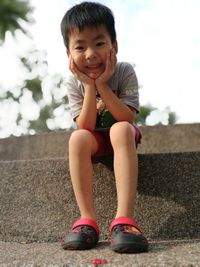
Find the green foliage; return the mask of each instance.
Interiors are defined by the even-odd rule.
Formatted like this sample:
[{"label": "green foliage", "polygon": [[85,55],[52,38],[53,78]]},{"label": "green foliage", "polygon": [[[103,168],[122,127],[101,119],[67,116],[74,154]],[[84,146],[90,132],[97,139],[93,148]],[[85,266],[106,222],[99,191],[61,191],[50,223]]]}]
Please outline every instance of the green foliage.
[{"label": "green foliage", "polygon": [[50,131],[47,125],[47,119],[51,118],[52,114],[52,109],[48,105],[46,106],[45,107],[41,109],[39,118],[37,120],[31,121],[30,120],[29,128],[30,130],[34,130],[37,133],[45,132],[49,132]]},{"label": "green foliage", "polygon": [[[160,111],[156,108],[151,106],[152,105],[147,105],[145,106],[141,106],[140,111],[136,116],[136,123],[139,125],[147,125],[147,120],[148,116],[150,116],[153,110],[154,111],[158,112]],[[168,118],[167,123],[165,119],[165,124],[167,124],[172,125],[176,123],[177,117],[175,112],[171,112],[169,108],[168,106],[164,111],[165,117],[167,114]],[[161,119],[154,124],[162,125],[162,118],[159,118]]]},{"label": "green foliage", "polygon": [[[40,71],[41,65],[44,71],[47,66],[45,55],[36,50],[31,51],[31,57],[27,58],[20,58],[27,73],[28,78],[23,81],[23,85],[16,92],[15,88],[13,89],[1,90],[0,95],[0,100],[2,103],[7,101],[10,103],[17,103],[19,108],[16,120],[16,127],[21,127],[21,125],[25,125],[25,133],[38,133],[47,132],[55,129],[57,130],[61,129],[58,124],[53,121],[57,119],[57,115],[55,114],[55,110],[62,106],[64,112],[69,109],[68,104],[68,98],[63,89],[63,78],[59,74],[51,76],[47,74],[47,69],[44,73],[46,74],[41,75]],[[39,106],[39,112],[38,117],[34,119],[30,119],[24,118],[24,114],[20,107],[22,105],[21,101],[26,93],[29,92],[32,98],[32,104]],[[49,89],[47,85],[45,90],[43,82],[47,78],[49,81]],[[51,127],[48,126],[48,120],[51,120]]]},{"label": "green foliage", "polygon": [[25,85],[23,86],[32,92],[32,96],[35,101],[35,102],[39,102],[43,97],[42,87],[41,80],[39,77],[36,77],[32,79],[25,80]]},{"label": "green foliage", "polygon": [[174,125],[176,123],[177,117],[176,113],[174,112],[169,112],[168,117],[169,115],[168,120],[168,124],[170,125]]},{"label": "green foliage", "polygon": [[6,95],[2,97],[0,97],[0,100],[7,99],[11,99],[18,102],[19,104],[19,97],[16,97],[13,93],[13,92],[8,91],[4,94]]},{"label": "green foliage", "polygon": [[145,125],[146,123],[146,119],[155,108],[154,108],[150,106],[141,106],[140,111],[137,115],[136,118],[136,123],[141,125]]},{"label": "green foliage", "polygon": [[29,1],[23,0],[1,0],[0,5],[0,40],[4,41],[6,32],[9,31],[14,35],[16,30],[18,29],[22,31],[23,33],[27,34],[27,32],[24,27],[23,27],[21,22],[32,22],[31,17],[30,19],[29,15],[33,10],[33,8],[29,5]]},{"label": "green foliage", "polygon": [[[39,116],[37,119],[29,121],[29,126],[28,128],[29,132],[33,132],[37,133],[48,132],[52,130],[48,127],[47,121],[50,119],[54,119],[55,118],[54,111],[59,107],[62,105],[65,105],[67,110],[68,97],[66,97],[59,99],[55,99],[55,93],[52,91],[48,92],[51,96],[51,100],[49,104],[45,103],[44,105],[44,94],[42,84],[42,80],[43,79],[38,76],[34,78],[26,81],[24,86],[30,91],[31,91],[33,100],[40,106],[40,111]],[[62,85],[62,79],[60,76],[60,79],[56,82],[55,86],[58,91]]]}]

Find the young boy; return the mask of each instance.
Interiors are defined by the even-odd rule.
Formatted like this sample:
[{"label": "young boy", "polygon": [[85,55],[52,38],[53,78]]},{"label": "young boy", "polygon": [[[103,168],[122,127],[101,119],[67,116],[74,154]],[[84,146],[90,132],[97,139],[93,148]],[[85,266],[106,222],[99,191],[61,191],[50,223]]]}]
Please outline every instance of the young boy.
[{"label": "young boy", "polygon": [[80,219],[75,222],[71,230],[61,242],[63,249],[89,249],[95,247],[99,239],[99,231],[96,220],[96,215],[93,203],[93,184],[92,165],[93,159],[114,154],[114,168],[118,205],[115,219],[111,223],[110,229],[112,250],[119,252],[143,252],[148,250],[148,242],[142,234],[139,226],[132,217],[136,193],[138,166],[136,147],[141,137],[140,131],[134,123],[136,114],[139,110],[138,91],[138,82],[133,67],[127,63],[117,63],[116,55],[118,50],[114,18],[111,10],[102,4],[90,2],[83,2],[69,9],[61,21],[61,30],[69,59],[69,68],[73,75],[68,78],[67,84],[69,101],[73,117],[78,127],[72,134],[69,141],[69,164],[72,183],[76,199],[81,215]]}]

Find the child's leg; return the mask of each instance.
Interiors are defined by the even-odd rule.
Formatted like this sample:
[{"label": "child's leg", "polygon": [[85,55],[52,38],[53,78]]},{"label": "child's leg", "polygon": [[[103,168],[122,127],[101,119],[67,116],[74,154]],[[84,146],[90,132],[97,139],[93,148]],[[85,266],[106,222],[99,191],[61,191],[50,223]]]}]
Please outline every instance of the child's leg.
[{"label": "child's leg", "polygon": [[134,219],[132,217],[134,208],[136,193],[138,170],[138,162],[137,158],[136,149],[135,139],[136,131],[134,127],[127,122],[118,122],[111,127],[110,134],[111,143],[114,150],[114,167],[116,182],[118,205],[116,217],[112,222],[110,227],[111,237],[111,247],[113,251],[123,253],[135,253],[144,252],[148,251],[148,242],[146,238],[142,235],[141,229]]},{"label": "child's leg", "polygon": [[97,243],[99,239],[99,233],[98,226],[96,222],[96,216],[94,208],[93,199],[93,183],[92,166],[92,162],[91,158],[93,154],[97,151],[98,147],[98,143],[94,134],[87,130],[81,129],[80,130],[74,131],[71,136],[69,142],[69,164],[72,183],[76,199],[80,210],[81,218],[76,221],[73,225],[69,233],[61,240],[61,244],[64,249],[76,250],[83,249],[90,249],[94,247]]},{"label": "child's leg", "polygon": [[91,157],[98,149],[98,145],[96,139],[90,131],[81,129],[82,130],[77,130],[73,132],[70,138],[69,143],[69,164],[72,183],[75,195],[80,211],[82,218],[88,218],[96,220],[96,216],[94,208],[93,199],[93,177],[92,173],[93,171]]},{"label": "child's leg", "polygon": [[138,163],[136,151],[135,138],[135,131],[134,127],[130,124],[126,122],[118,122],[111,127],[110,134],[111,143],[113,147],[114,153],[114,170],[115,174],[117,195],[118,205],[117,211],[116,218],[122,216],[129,217],[133,216],[134,205],[136,194],[137,181],[138,171]]}]

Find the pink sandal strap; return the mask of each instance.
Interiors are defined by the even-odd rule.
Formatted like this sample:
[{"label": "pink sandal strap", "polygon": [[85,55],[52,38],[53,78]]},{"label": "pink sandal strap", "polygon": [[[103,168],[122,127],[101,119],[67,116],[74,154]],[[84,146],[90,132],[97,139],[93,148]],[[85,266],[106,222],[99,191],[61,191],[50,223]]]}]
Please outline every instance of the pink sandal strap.
[{"label": "pink sandal strap", "polygon": [[97,233],[98,234],[99,234],[99,230],[97,224],[94,220],[85,218],[82,218],[78,220],[73,224],[72,229],[73,229],[79,226],[85,225],[93,227]]},{"label": "pink sandal strap", "polygon": [[110,232],[111,232],[114,226],[119,225],[130,225],[134,227],[140,231],[141,233],[141,228],[134,219],[133,219],[126,217],[119,217],[115,219],[114,219],[111,224],[110,228]]}]

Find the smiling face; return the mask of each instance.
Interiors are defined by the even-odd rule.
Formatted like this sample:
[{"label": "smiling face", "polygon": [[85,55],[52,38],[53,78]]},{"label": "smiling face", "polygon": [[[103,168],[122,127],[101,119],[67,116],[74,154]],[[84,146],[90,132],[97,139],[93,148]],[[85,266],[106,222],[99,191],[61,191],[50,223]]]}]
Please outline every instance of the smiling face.
[{"label": "smiling face", "polygon": [[97,27],[86,27],[80,32],[77,28],[72,31],[70,35],[69,42],[69,49],[67,52],[68,56],[72,57],[79,70],[91,78],[94,79],[98,78],[104,71],[106,66],[106,60],[107,56],[110,52],[113,47],[117,50],[117,42],[112,43],[109,35],[104,25],[101,25]]}]

